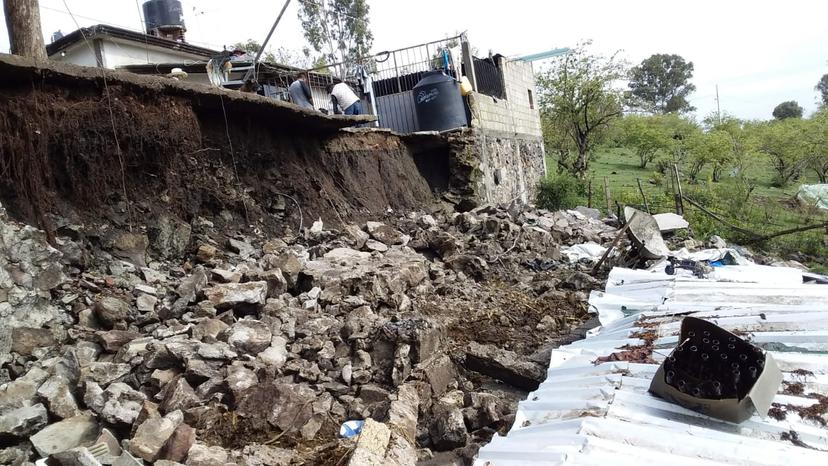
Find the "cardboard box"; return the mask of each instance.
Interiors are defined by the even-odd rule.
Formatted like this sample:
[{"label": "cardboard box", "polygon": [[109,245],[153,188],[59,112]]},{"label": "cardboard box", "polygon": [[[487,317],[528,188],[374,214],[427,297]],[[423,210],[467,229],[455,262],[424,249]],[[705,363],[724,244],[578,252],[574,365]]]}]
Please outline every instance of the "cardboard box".
[{"label": "cardboard box", "polygon": [[[735,423],[740,423],[750,418],[755,410],[762,418],[766,416],[782,380],[782,373],[771,356],[748,342],[708,321],[687,316],[682,322],[679,344],[657,371],[649,388],[650,392],[666,400],[712,417]],[[733,389],[735,397],[723,393],[721,399],[705,395],[697,396],[687,390],[681,391],[675,386],[691,379],[699,386],[711,387],[722,378],[734,377]],[[753,351],[752,357],[758,360],[764,359],[764,365],[753,381],[746,374],[745,379],[740,379],[741,371],[752,359],[743,362],[740,358],[749,351]],[[721,369],[734,363],[741,363],[740,369],[732,369],[732,374],[727,374]],[[701,343],[702,339],[719,342],[720,346]],[[717,358],[711,361],[713,353],[720,357],[724,352],[729,360]],[[673,377],[672,382],[668,381],[667,373]],[[693,373],[704,374],[695,379]],[[709,349],[717,347],[721,348],[715,352]],[[704,361],[701,355],[708,355]],[[728,345],[736,347],[729,350]],[[671,367],[665,370],[665,364]],[[718,382],[720,387],[725,382]]]}]

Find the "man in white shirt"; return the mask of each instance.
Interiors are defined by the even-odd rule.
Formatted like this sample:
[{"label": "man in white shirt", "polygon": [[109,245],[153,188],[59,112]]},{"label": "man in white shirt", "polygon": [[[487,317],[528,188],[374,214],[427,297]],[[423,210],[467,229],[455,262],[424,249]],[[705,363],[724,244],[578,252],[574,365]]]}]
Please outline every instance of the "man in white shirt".
[{"label": "man in white shirt", "polygon": [[344,82],[328,85],[327,89],[331,96],[331,100],[333,107],[334,114],[359,115],[363,114],[361,102],[356,93]]}]

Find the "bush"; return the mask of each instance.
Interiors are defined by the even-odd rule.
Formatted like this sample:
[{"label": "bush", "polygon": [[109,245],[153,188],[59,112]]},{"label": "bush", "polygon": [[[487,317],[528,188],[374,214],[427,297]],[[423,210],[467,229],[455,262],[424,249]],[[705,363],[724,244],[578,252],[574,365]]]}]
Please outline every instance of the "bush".
[{"label": "bush", "polygon": [[569,174],[564,174],[551,175],[542,180],[539,185],[536,201],[537,206],[544,209],[553,210],[557,210],[573,208],[582,202],[582,198],[585,194],[586,189],[582,181]]}]

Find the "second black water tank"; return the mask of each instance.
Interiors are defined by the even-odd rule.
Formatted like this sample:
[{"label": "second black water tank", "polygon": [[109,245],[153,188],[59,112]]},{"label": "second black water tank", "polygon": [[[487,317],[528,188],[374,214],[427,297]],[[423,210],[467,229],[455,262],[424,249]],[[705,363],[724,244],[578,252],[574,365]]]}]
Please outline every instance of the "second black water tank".
[{"label": "second black water tank", "polygon": [[144,16],[148,32],[155,28],[164,27],[177,26],[184,27],[183,9],[180,0],[148,0],[143,6]]},{"label": "second black water tank", "polygon": [[440,71],[430,71],[414,87],[412,92],[419,125],[419,131],[442,131],[454,129],[468,124],[464,102],[460,92],[459,83],[453,78]]}]

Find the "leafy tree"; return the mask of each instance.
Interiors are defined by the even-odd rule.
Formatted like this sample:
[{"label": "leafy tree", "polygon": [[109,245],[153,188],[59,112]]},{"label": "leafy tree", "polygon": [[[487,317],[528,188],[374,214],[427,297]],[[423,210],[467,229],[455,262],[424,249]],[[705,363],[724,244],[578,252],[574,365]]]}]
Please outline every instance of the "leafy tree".
[{"label": "leafy tree", "polygon": [[710,131],[718,130],[727,133],[730,138],[732,147],[732,160],[737,176],[743,176],[746,168],[755,158],[753,153],[755,152],[751,133],[746,127],[750,124],[727,113],[723,114],[712,113],[705,118],[703,122],[706,128]]},{"label": "leafy tree", "polygon": [[633,151],[639,158],[639,167],[643,169],[662,152],[669,151],[673,143],[671,131],[664,121],[657,116],[628,115],[622,118],[618,123],[621,132],[620,137],[621,145]]},{"label": "leafy tree", "polygon": [[[233,44],[232,48],[236,50],[241,50],[245,51],[248,55],[254,56],[258,53],[262,46],[257,40],[249,39],[245,42],[238,42]],[[276,61],[275,55],[271,52],[267,51],[262,54],[262,55],[260,60],[264,62],[275,63]]]},{"label": "leafy tree", "polygon": [[775,119],[780,120],[791,118],[802,118],[803,112],[803,108],[795,101],[786,101],[781,103],[775,107],[772,114]]},{"label": "leafy tree", "polygon": [[686,99],[696,88],[690,81],[693,76],[694,67],[692,62],[687,62],[681,56],[674,54],[655,54],[641,62],[638,66],[632,68],[629,85],[631,98],[633,105],[653,113],[681,113],[695,110]]},{"label": "leafy tree", "polygon": [[688,175],[691,180],[696,180],[700,172],[705,166],[710,165],[712,169],[712,180],[717,183],[721,178],[721,174],[733,159],[733,149],[730,135],[726,132],[722,130],[713,130],[697,135],[691,143],[689,170]]},{"label": "leafy tree", "polygon": [[568,126],[564,120],[548,112],[541,112],[541,122],[546,153],[555,156],[556,160],[556,170],[558,173],[569,172],[572,165],[573,154],[577,154],[577,148],[574,143],[568,132]]},{"label": "leafy tree", "polygon": [[313,49],[322,55],[327,63],[346,63],[338,69],[341,78],[352,72],[359,59],[368,55],[373,42],[373,38],[369,22],[369,6],[366,0],[301,0],[298,15],[302,25],[305,37]]},{"label": "leafy tree", "polygon": [[815,89],[820,92],[823,105],[828,106],[828,74],[824,74],[817,85],[816,85]]},{"label": "leafy tree", "polygon": [[591,150],[599,141],[608,124],[622,114],[622,92],[615,88],[613,84],[626,76],[626,65],[614,56],[608,58],[590,54],[586,49],[588,42],[580,45],[567,55],[557,58],[553,63],[551,68],[538,76],[539,101],[542,113],[554,123],[555,130],[564,132],[572,141],[578,154],[567,168],[574,174],[582,178],[588,170]]},{"label": "leafy tree", "polygon": [[800,176],[803,169],[807,163],[806,153],[807,149],[803,129],[803,120],[791,118],[783,120],[767,122],[755,127],[758,151],[769,158],[776,173],[774,184],[782,187]]},{"label": "leafy tree", "polygon": [[807,155],[807,166],[812,169],[816,173],[820,183],[828,183],[828,108],[824,108],[808,120],[805,121],[805,140]]},{"label": "leafy tree", "polygon": [[[314,63],[310,56],[310,50],[299,51],[288,49],[284,47],[278,47],[275,52],[269,51],[265,51],[260,58],[260,62],[285,65],[303,69],[312,68]],[[250,55],[255,56],[261,48],[261,44],[251,38],[244,42],[235,43],[232,47],[235,49],[244,51]]]}]

